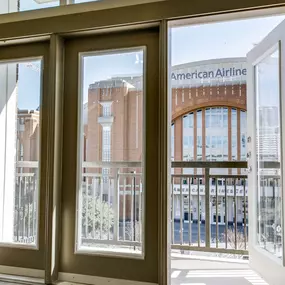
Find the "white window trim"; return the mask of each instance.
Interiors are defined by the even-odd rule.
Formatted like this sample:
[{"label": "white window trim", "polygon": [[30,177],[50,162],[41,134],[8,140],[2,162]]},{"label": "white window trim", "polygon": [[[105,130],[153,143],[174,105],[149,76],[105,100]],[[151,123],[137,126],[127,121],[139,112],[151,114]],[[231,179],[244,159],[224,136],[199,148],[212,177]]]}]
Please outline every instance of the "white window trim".
[{"label": "white window trim", "polygon": [[119,0],[121,1],[115,0],[104,0],[84,3],[80,3],[72,5],[65,5],[62,3],[69,3],[74,0],[59,0],[61,6],[54,7],[50,8],[44,8],[35,10],[18,12],[14,12],[6,14],[0,14],[0,24],[12,22],[16,22],[21,21],[37,19],[56,16],[71,15],[69,14],[81,13],[99,10],[103,10],[107,9],[138,5],[139,4],[145,4],[149,3],[166,1],[168,0]]}]

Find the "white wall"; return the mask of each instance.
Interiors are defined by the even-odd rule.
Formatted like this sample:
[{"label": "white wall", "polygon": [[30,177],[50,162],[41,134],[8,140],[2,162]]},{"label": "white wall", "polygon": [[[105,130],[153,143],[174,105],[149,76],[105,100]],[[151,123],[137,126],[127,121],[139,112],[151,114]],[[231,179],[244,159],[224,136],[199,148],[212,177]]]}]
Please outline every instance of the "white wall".
[{"label": "white wall", "polygon": [[4,206],[3,210],[5,214],[5,217],[3,223],[3,241],[8,242],[13,242],[14,214],[14,206],[15,184],[16,162],[16,148],[17,128],[16,130],[17,122],[17,99],[16,76],[16,64],[9,63],[7,70],[7,104],[6,111],[7,109],[6,128],[6,154],[5,187]]},{"label": "white wall", "polygon": [[1,132],[0,149],[0,241],[5,242],[13,242],[14,209],[15,180],[16,152],[16,135],[17,104],[16,81],[16,64],[0,64],[0,128]]}]

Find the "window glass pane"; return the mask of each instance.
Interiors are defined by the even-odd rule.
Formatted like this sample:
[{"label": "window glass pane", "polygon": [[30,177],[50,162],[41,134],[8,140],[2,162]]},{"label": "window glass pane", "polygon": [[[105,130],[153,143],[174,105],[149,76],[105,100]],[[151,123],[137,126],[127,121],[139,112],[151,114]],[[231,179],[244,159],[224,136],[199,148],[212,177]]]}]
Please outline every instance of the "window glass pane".
[{"label": "window glass pane", "polygon": [[240,132],[241,142],[240,140],[241,146],[241,160],[246,160],[247,145],[246,141],[247,131],[246,133],[247,125],[247,120],[246,113],[245,111],[241,111],[240,116]]},{"label": "window glass pane", "polygon": [[171,160],[174,161],[174,154],[175,148],[174,133],[174,124],[172,124],[171,127]]},{"label": "window glass pane", "polygon": [[237,111],[236,109],[232,109],[231,112],[231,120],[232,126],[231,130],[232,148],[232,160],[237,160]]},{"label": "window glass pane", "polygon": [[198,160],[202,160],[202,112],[203,111],[199,110],[196,112],[197,128],[197,155],[196,159]]},{"label": "window glass pane", "polygon": [[[82,252],[115,252],[124,255],[132,254],[141,255],[143,251],[144,186],[143,173],[143,115],[144,87],[143,73],[144,49],[135,49],[124,51],[105,53],[93,53],[82,55],[81,60],[83,73],[82,77],[81,130],[80,128],[81,150],[82,156],[80,160],[80,166],[82,170],[79,174],[81,183],[78,192],[78,222],[77,251]],[[174,144],[174,134],[172,136],[172,149]]]},{"label": "window glass pane", "polygon": [[[257,164],[257,217],[254,218],[257,220],[257,241],[259,246],[281,259],[283,250],[282,235],[282,196],[281,171],[280,166],[281,162],[280,129],[280,101],[279,78],[279,50],[264,59],[255,67],[256,93],[256,112]],[[274,187],[266,187],[267,184]]]},{"label": "window glass pane", "polygon": [[[223,137],[227,137],[228,133],[228,108],[215,107],[214,108],[206,109],[206,125],[208,119],[208,126],[206,126],[206,160],[211,161],[220,161],[224,160],[224,156],[227,152],[228,146],[227,144],[223,144]],[[225,159],[227,159],[227,155],[226,157]]]},{"label": "window glass pane", "polygon": [[28,62],[0,64],[0,126],[2,137],[0,145],[0,242],[4,243],[37,246],[38,236],[38,208],[39,186],[39,165],[40,143],[40,109],[41,87],[41,60],[32,60]]},{"label": "window glass pane", "polygon": [[1,14],[15,12],[32,10],[46,8],[54,7],[59,6],[59,0],[1,0],[0,3],[0,12]]},{"label": "window glass pane", "polygon": [[[183,117],[183,138],[184,142],[183,147],[183,160],[186,161],[190,161],[194,160],[194,145],[193,140],[194,142],[194,115],[195,114],[191,113],[186,116]],[[183,172],[185,174],[193,174],[193,169],[184,169]]]}]

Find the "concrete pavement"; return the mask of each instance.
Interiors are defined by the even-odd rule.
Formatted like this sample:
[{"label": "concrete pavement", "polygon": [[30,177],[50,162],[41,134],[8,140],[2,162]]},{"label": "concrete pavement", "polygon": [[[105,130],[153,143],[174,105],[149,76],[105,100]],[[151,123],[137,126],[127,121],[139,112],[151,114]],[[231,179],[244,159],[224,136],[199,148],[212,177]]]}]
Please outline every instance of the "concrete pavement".
[{"label": "concrete pavement", "polygon": [[268,285],[259,275],[250,269],[249,265],[245,262],[240,263],[236,262],[222,262],[214,260],[209,261],[189,258],[172,257],[171,266],[171,281],[172,285]]}]

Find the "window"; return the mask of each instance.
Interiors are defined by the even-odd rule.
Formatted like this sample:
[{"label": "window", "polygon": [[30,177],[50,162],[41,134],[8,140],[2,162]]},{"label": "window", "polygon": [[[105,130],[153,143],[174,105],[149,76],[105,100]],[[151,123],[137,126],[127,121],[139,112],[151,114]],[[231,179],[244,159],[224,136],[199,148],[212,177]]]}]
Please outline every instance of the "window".
[{"label": "window", "polygon": [[[105,0],[66,0],[62,1],[58,0],[1,0],[0,9],[0,14],[10,13],[15,12],[20,12],[34,10],[48,8],[56,7],[61,5],[72,4],[77,4],[91,2],[100,2]],[[144,3],[143,1],[139,0],[132,0],[134,1],[138,4]],[[105,7],[111,7],[108,2],[110,1],[106,1],[107,6]]]},{"label": "window", "polygon": [[206,128],[212,127],[211,126],[211,110],[210,109],[206,109],[206,120],[205,118],[206,122]]},{"label": "window", "polygon": [[199,110],[197,112],[197,128],[202,128],[202,112],[203,111]]},{"label": "window", "polygon": [[[281,199],[274,186],[272,195],[268,195],[264,188],[264,181],[270,182],[277,181],[281,182],[282,172],[280,168],[281,162],[281,143],[280,132],[281,127],[280,114],[281,110],[280,99],[280,65],[279,67],[280,54],[279,47],[276,47],[276,50],[262,59],[255,67],[256,88],[257,92],[256,97],[255,116],[257,123],[256,133],[257,169],[257,184],[256,195],[257,211],[256,216],[252,218],[255,219],[257,225],[256,238],[258,246],[279,258],[282,258],[283,254],[282,236],[283,234],[281,229],[283,208]],[[279,161],[279,166],[272,167],[266,166],[266,161]],[[275,234],[275,238],[271,237],[270,229],[276,230]],[[271,200],[274,204],[274,208],[270,204]],[[264,243],[264,235],[268,239]],[[281,228],[278,232],[277,227]]]},{"label": "window", "polygon": [[202,112],[203,111],[199,110],[196,112],[197,120],[197,158],[195,159],[199,160],[202,160]]},{"label": "window", "polygon": [[231,130],[232,134],[232,147],[231,145],[232,151],[232,160],[237,160],[237,111],[236,109],[232,109],[231,120],[232,126]]},{"label": "window", "polygon": [[188,148],[188,136],[183,136],[183,147]]},{"label": "window", "polygon": [[106,101],[108,102],[101,102],[102,108],[102,115],[103,117],[107,117],[111,116],[111,111],[112,101],[110,102]]},{"label": "window", "polygon": [[[208,126],[206,129],[206,159],[209,161],[216,161],[223,160],[223,153],[224,155],[228,146],[227,144],[223,144],[223,137],[227,137],[228,133],[228,109],[224,107],[224,108],[219,107],[210,108],[206,109],[206,123]],[[208,124],[207,122],[208,119]]]},{"label": "window", "polygon": [[0,14],[16,12],[19,12],[31,10],[54,7],[59,6],[59,0],[1,0],[0,10]]},{"label": "window", "polygon": [[[78,189],[77,234],[77,251],[87,253],[117,252],[121,255],[143,255],[143,232],[144,200],[143,137],[143,111],[144,91],[142,87],[144,80],[144,49],[125,50],[108,53],[93,53],[81,55],[81,63],[83,67],[82,86],[89,86],[87,90],[83,88],[81,102],[81,112],[82,116],[79,137],[83,139],[83,131],[87,134],[88,145],[81,142],[82,156],[79,161],[81,170],[78,174],[81,183]],[[172,135],[172,153],[174,153],[174,124],[171,129]],[[89,81],[102,76],[102,62],[104,66],[104,77],[96,82]],[[137,57],[142,59],[136,64]]]},{"label": "window", "polygon": [[[0,141],[0,195],[1,199],[0,208],[0,243],[6,243],[10,246],[19,245],[23,247],[27,246],[37,248],[38,244],[39,200],[39,183],[40,179],[39,175],[40,153],[40,134],[41,126],[40,122],[41,82],[42,75],[41,70],[42,61],[32,59],[28,62],[22,61],[18,63],[6,63],[2,62],[0,65],[0,128],[2,137]],[[25,121],[29,123],[24,127]]]},{"label": "window", "polygon": [[[194,160],[194,115],[195,114],[191,113],[186,116],[183,117],[183,160],[188,161]],[[183,172],[185,174],[190,174],[193,172],[192,171],[188,169],[184,169]]]},{"label": "window", "polygon": [[246,136],[247,122],[246,113],[245,111],[241,111],[240,114],[240,125],[241,139],[240,143],[241,153],[241,160],[246,160],[247,144],[246,140]]}]

